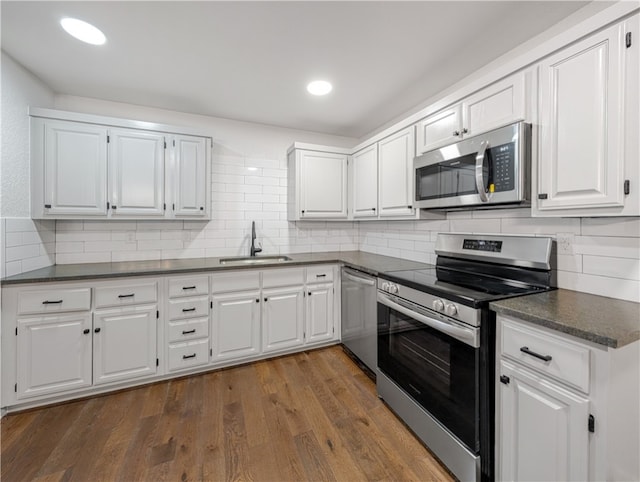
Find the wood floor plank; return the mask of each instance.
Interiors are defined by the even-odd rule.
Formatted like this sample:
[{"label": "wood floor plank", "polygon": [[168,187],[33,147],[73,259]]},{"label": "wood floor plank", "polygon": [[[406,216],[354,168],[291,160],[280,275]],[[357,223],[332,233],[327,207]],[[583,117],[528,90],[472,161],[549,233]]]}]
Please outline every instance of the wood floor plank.
[{"label": "wood floor plank", "polygon": [[453,479],[432,455],[377,397],[374,383],[337,346],[292,355],[195,376],[171,380],[99,397],[7,415],[1,423],[1,475],[3,482],[132,481],[232,481],[281,482],[310,480],[355,482],[368,480],[449,481]]}]

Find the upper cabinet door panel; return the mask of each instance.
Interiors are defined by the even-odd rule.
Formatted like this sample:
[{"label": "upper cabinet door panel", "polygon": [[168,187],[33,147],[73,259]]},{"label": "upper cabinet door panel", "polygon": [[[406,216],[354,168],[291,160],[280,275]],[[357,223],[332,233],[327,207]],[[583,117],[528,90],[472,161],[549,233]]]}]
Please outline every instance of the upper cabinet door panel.
[{"label": "upper cabinet door panel", "polygon": [[208,210],[206,204],[206,189],[210,188],[206,177],[206,139],[202,138],[186,136],[175,136],[175,173],[174,177],[175,187],[175,198],[174,215],[179,216],[194,216],[203,217],[207,215]]},{"label": "upper cabinet door panel", "polygon": [[104,127],[73,122],[47,120],[45,124],[44,175],[44,193],[45,215],[106,215],[107,189],[107,129]]},{"label": "upper cabinet door panel", "polygon": [[164,162],[165,140],[164,135],[154,133],[124,129],[115,129],[110,131],[111,136],[109,154],[109,163],[111,171],[112,207],[112,215],[141,216],[147,215],[156,217],[164,215]]},{"label": "upper cabinet door panel", "polygon": [[300,160],[301,180],[301,213],[303,218],[347,218],[347,155],[341,154],[307,151],[302,151]]},{"label": "upper cabinet door panel", "polygon": [[375,217],[378,213],[377,199],[378,187],[378,160],[377,143],[358,152],[352,156],[352,166],[353,180],[352,184],[353,194],[353,217]]},{"label": "upper cabinet door panel", "polygon": [[520,120],[524,120],[526,115],[525,80],[525,73],[521,72],[495,83],[465,99],[462,104],[463,132],[465,137],[476,135]]},{"label": "upper cabinet door panel", "polygon": [[461,107],[459,104],[438,112],[426,118],[418,123],[417,128],[417,152],[421,154],[441,146],[456,142],[461,139],[462,126]]},{"label": "upper cabinet door panel", "polygon": [[624,136],[623,122],[624,108],[624,25],[617,25],[592,36],[548,58],[541,63],[540,93],[541,97],[540,154],[538,191],[538,210],[574,208],[620,206],[624,204],[623,184],[624,168],[623,148]]},{"label": "upper cabinet door panel", "polygon": [[397,133],[379,142],[378,147],[379,181],[379,202],[380,216],[404,216],[414,214],[413,205],[413,160],[415,151],[414,146],[414,131],[412,126]]}]

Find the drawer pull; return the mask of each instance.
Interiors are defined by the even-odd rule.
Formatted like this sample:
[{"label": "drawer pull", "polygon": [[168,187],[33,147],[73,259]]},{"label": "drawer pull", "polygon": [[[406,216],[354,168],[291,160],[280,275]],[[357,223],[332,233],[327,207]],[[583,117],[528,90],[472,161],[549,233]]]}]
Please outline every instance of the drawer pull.
[{"label": "drawer pull", "polygon": [[184,290],[189,290],[196,289],[196,286],[186,286],[181,288]]},{"label": "drawer pull", "polygon": [[192,308],[182,309],[182,312],[191,312],[196,311],[196,308],[194,307]]},{"label": "drawer pull", "polygon": [[546,362],[548,362],[552,360],[552,356],[548,355],[542,355],[532,351],[527,347],[525,346],[520,348],[520,351],[524,353],[532,356],[542,360]]},{"label": "drawer pull", "polygon": [[133,293],[129,294],[123,295],[118,295],[118,298],[122,299],[123,298],[130,298],[135,296],[135,294]]},{"label": "drawer pull", "polygon": [[52,304],[59,304],[63,303],[63,300],[59,300],[53,301],[46,300],[42,302],[43,305]]},{"label": "drawer pull", "polygon": [[196,332],[196,329],[193,329],[189,330],[183,330],[182,333],[184,335],[188,334],[192,334]]},{"label": "drawer pull", "polygon": [[320,274],[316,275],[316,278],[322,278],[328,276],[325,274]]},{"label": "drawer pull", "polygon": [[196,357],[196,353],[194,353],[190,355],[183,355],[182,359],[189,359],[194,358]]}]

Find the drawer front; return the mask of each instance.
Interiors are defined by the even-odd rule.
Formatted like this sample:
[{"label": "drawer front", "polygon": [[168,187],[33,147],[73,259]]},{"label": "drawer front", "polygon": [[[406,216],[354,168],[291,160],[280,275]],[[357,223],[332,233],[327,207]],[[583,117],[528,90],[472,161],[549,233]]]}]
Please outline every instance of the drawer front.
[{"label": "drawer front", "polygon": [[215,274],[211,276],[212,286],[212,293],[230,292],[237,291],[254,290],[260,288],[260,282],[259,271],[255,270],[248,270],[243,272],[237,272]]},{"label": "drawer front", "polygon": [[143,283],[128,283],[116,286],[104,286],[95,288],[95,308],[123,306],[156,302],[157,300],[157,282],[145,282]]},{"label": "drawer front", "polygon": [[208,294],[209,288],[208,276],[198,276],[194,277],[188,277],[174,278],[169,280],[169,297],[172,298],[202,295]]},{"label": "drawer front", "polygon": [[209,340],[206,338],[184,343],[174,343],[169,346],[169,370],[173,371],[202,365],[206,365],[209,361]]},{"label": "drawer front", "polygon": [[302,285],[304,284],[304,268],[294,268],[292,269],[279,269],[265,270],[263,273],[263,287],[266,288],[283,286]]},{"label": "drawer front", "polygon": [[204,296],[205,297],[188,298],[176,300],[169,300],[169,319],[174,320],[192,318],[208,317],[209,311],[209,302],[208,297]]},{"label": "drawer front", "polygon": [[503,321],[501,346],[503,354],[527,366],[564,382],[579,389],[585,393],[589,393],[590,357],[590,349],[544,332],[526,327],[507,321]]},{"label": "drawer front", "polygon": [[52,289],[32,291],[23,291],[18,294],[18,314],[50,313],[74,311],[86,311],[91,309],[91,292],[90,288],[79,288],[77,289]]},{"label": "drawer front", "polygon": [[169,322],[168,335],[169,341],[170,343],[206,337],[208,337],[209,329],[209,321],[208,317],[190,320]]},{"label": "drawer front", "polygon": [[321,266],[314,266],[306,268],[306,283],[331,282],[334,278],[334,272],[333,265],[325,265]]}]

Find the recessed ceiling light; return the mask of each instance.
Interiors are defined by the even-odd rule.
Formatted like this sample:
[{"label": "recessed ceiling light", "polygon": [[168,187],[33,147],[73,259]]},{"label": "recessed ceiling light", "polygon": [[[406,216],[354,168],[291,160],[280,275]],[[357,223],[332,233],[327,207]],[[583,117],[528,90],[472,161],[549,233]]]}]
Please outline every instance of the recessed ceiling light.
[{"label": "recessed ceiling light", "polygon": [[66,32],[77,39],[93,45],[101,45],[106,42],[106,38],[102,31],[90,24],[81,20],[73,18],[63,18],[60,22],[61,25]]},{"label": "recessed ceiling light", "polygon": [[307,91],[313,95],[319,96],[328,94],[332,90],[332,86],[329,82],[322,80],[318,80],[312,82],[307,85]]}]

